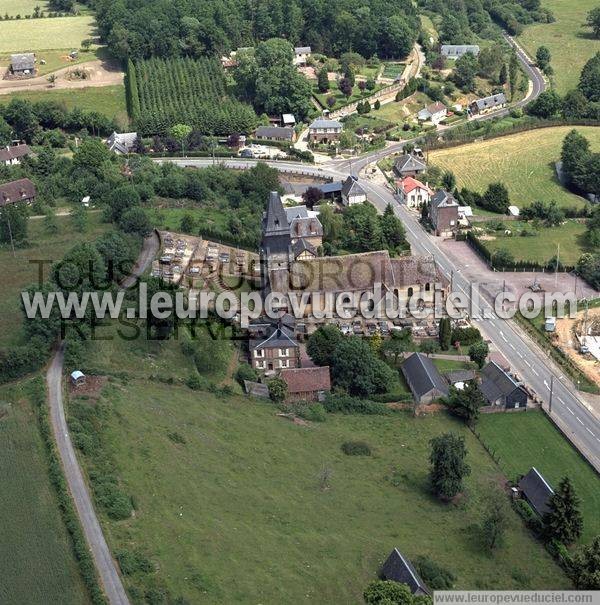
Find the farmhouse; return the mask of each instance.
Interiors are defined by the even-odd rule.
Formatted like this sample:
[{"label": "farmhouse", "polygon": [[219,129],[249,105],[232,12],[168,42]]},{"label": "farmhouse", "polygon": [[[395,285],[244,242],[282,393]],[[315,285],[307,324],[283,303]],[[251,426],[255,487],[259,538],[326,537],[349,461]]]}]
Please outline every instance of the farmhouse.
[{"label": "farmhouse", "polygon": [[417,117],[419,121],[431,121],[432,124],[437,125],[445,118],[447,114],[447,110],[446,106],[442,103],[438,101],[427,106],[417,113]]},{"label": "farmhouse", "polygon": [[341,194],[342,198],[342,202],[345,206],[349,206],[365,202],[367,198],[366,194],[358,182],[358,178],[355,176],[348,176],[344,182],[343,182]]},{"label": "farmhouse", "polygon": [[284,113],[286,114],[282,114],[281,121],[281,125],[284,127],[294,127],[296,123],[296,120],[294,115],[289,113]]},{"label": "farmhouse", "polygon": [[481,48],[477,45],[468,45],[441,45],[440,51],[442,56],[448,59],[455,60],[463,56],[464,54],[469,53],[473,54],[474,56],[478,56]]},{"label": "farmhouse", "polygon": [[331,144],[339,141],[344,126],[339,122],[335,120],[330,120],[321,118],[312,122],[309,127],[309,138],[311,143]]},{"label": "farmhouse", "polygon": [[393,169],[394,173],[401,178],[408,176],[416,177],[418,175],[426,171],[426,164],[413,154],[404,154],[395,159]]},{"label": "farmhouse", "polygon": [[306,66],[307,62],[311,55],[312,51],[310,46],[303,47],[294,47],[294,55],[293,64],[297,66]]},{"label": "farmhouse", "polygon": [[451,236],[456,231],[458,224],[458,212],[459,204],[451,194],[444,190],[439,190],[431,197],[429,209],[429,217],[436,235],[444,237]]},{"label": "farmhouse", "polygon": [[554,490],[535,467],[532,467],[527,474],[523,476],[519,482],[518,486],[526,500],[528,501],[534,511],[541,517],[550,510],[549,505],[549,500],[554,494]]},{"label": "farmhouse", "polygon": [[469,106],[469,112],[473,115],[477,115],[489,113],[491,111],[505,107],[508,102],[504,93],[499,93],[497,94],[486,97],[473,101]]},{"label": "farmhouse", "polygon": [[252,367],[258,370],[266,372],[272,372],[276,370],[290,368],[296,368],[300,367],[300,350],[298,342],[294,339],[293,331],[289,328],[283,325],[270,328],[270,333],[266,338],[252,339],[249,344],[250,358]]},{"label": "farmhouse", "polygon": [[423,184],[421,181],[409,176],[396,181],[397,193],[401,202],[405,204],[410,208],[419,208],[424,204],[428,204],[433,193],[427,183]]},{"label": "farmhouse", "polygon": [[11,63],[10,70],[12,74],[16,76],[33,75],[35,68],[35,53],[21,53],[11,55]]},{"label": "farmhouse", "polygon": [[513,409],[526,408],[528,397],[526,389],[511,376],[507,371],[503,369],[495,362],[491,361],[483,368],[481,373],[482,377],[481,390],[489,405]]},{"label": "farmhouse", "polygon": [[400,552],[398,548],[394,548],[383,565],[380,576],[385,580],[390,580],[408,585],[413,595],[429,595],[430,591],[422,580],[410,561]]},{"label": "farmhouse", "polygon": [[13,145],[0,149],[0,163],[1,163],[7,166],[21,163],[21,159],[31,154],[31,150],[27,144],[21,143],[22,144]]},{"label": "farmhouse", "polygon": [[322,367],[314,367],[287,369],[281,371],[280,376],[285,382],[288,388],[288,400],[293,401],[320,401],[324,399],[325,394],[331,390],[330,370],[328,366]]},{"label": "farmhouse", "polygon": [[431,359],[422,353],[412,353],[403,363],[401,367],[403,374],[417,404],[429,403],[442,397],[446,397],[449,392],[448,385],[439,372]]},{"label": "farmhouse", "polygon": [[106,141],[106,143],[110,150],[120,155],[124,155],[130,153],[134,148],[138,136],[137,132],[121,133],[113,132]]},{"label": "farmhouse", "polygon": [[29,204],[35,201],[36,193],[36,189],[34,183],[28,178],[18,180],[0,184],[0,207],[19,202],[23,202]]},{"label": "farmhouse", "polygon": [[257,128],[255,134],[255,138],[259,140],[266,140],[293,143],[296,138],[295,128],[270,126],[262,126]]}]

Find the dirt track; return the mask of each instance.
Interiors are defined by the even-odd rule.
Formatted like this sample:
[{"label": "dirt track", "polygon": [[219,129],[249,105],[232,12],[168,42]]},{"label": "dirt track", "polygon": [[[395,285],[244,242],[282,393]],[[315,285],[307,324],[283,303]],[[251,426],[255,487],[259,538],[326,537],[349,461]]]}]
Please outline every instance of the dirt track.
[{"label": "dirt track", "polygon": [[[74,89],[105,86],[123,84],[124,74],[117,63],[112,63],[102,60],[95,60],[65,67],[52,73],[57,77],[52,87],[47,80],[48,75],[40,76],[25,80],[0,80],[0,95],[10,94],[20,92],[47,90]],[[68,80],[68,73],[78,69],[82,69],[89,73],[89,78],[82,80]]]}]

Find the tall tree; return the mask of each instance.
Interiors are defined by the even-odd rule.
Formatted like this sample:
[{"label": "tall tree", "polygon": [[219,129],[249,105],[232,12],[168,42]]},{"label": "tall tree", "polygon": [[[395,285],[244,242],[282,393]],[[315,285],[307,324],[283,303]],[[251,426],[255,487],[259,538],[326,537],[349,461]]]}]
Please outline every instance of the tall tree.
[{"label": "tall tree", "polygon": [[481,532],[485,547],[490,552],[495,550],[502,545],[509,522],[509,513],[505,494],[501,491],[495,488],[487,497],[483,517],[481,523]]},{"label": "tall tree", "polygon": [[589,545],[585,546],[572,557],[571,566],[571,576],[576,588],[580,590],[600,590],[600,536],[596,536]]},{"label": "tall tree", "polygon": [[330,86],[329,84],[328,73],[326,66],[318,71],[318,86],[319,92],[324,93],[328,91]]},{"label": "tall tree", "polygon": [[552,495],[548,503],[550,510],[544,516],[544,524],[545,534],[548,539],[555,539],[567,545],[571,544],[577,540],[581,535],[583,527],[583,519],[579,509],[580,501],[576,494],[572,484],[568,477],[564,477],[559,484],[557,491]]},{"label": "tall tree", "polygon": [[450,318],[444,317],[439,320],[438,336],[440,344],[440,348],[445,351],[449,350],[451,345],[451,338],[452,332]]},{"label": "tall tree", "polygon": [[435,438],[430,441],[431,448],[430,461],[431,466],[430,479],[434,493],[443,500],[450,500],[463,490],[463,479],[470,474],[470,467],[466,461],[467,450],[465,445],[464,438],[452,433],[446,433]]},{"label": "tall tree", "polygon": [[448,404],[452,412],[458,416],[464,419],[467,424],[473,425],[479,416],[479,409],[485,405],[485,399],[478,384],[474,379],[467,382],[463,389],[458,389],[454,387],[450,387],[450,391],[448,399]]},{"label": "tall tree", "polygon": [[600,101],[600,52],[599,52],[587,61],[582,70],[578,87],[588,100],[592,102],[596,102]]},{"label": "tall tree", "polygon": [[541,70],[545,70],[550,63],[551,59],[551,54],[549,49],[545,46],[539,46],[536,52],[536,61]]},{"label": "tall tree", "polygon": [[307,344],[307,353],[315,364],[319,366],[326,366],[332,364],[333,355],[337,346],[344,337],[338,327],[332,324],[328,324],[318,328],[309,338]]}]

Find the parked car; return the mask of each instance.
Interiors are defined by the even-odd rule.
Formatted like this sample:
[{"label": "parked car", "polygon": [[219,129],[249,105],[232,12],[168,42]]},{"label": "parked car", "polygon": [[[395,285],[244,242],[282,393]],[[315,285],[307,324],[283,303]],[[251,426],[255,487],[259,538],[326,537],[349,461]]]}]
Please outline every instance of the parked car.
[{"label": "parked car", "polygon": [[346,335],[350,335],[352,332],[352,327],[348,324],[343,323],[340,327],[342,334]]}]

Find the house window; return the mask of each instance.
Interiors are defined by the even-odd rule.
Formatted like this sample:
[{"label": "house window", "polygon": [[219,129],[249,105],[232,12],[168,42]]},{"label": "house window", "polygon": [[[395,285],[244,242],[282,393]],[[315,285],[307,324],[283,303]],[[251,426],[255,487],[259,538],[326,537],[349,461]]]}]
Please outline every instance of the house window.
[{"label": "house window", "polygon": [[279,355],[283,357],[287,357],[289,354],[289,349],[285,348],[283,348],[279,350]]},{"label": "house window", "polygon": [[289,366],[289,360],[281,360],[280,363],[280,368],[288,368]]},{"label": "house window", "polygon": [[454,226],[455,225],[455,221],[453,220],[450,221],[450,226]]},{"label": "house window", "polygon": [[429,282],[425,284],[425,291],[430,291],[431,284]]},{"label": "house window", "polygon": [[254,357],[256,358],[260,358],[264,357],[265,353],[266,352],[262,349],[256,349],[254,352]]},{"label": "house window", "polygon": [[265,367],[265,361],[258,361],[256,364],[257,368],[260,369],[264,369]]},{"label": "house window", "polygon": [[414,292],[414,291],[413,287],[409,287],[407,293],[408,297],[412,297]]}]

